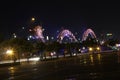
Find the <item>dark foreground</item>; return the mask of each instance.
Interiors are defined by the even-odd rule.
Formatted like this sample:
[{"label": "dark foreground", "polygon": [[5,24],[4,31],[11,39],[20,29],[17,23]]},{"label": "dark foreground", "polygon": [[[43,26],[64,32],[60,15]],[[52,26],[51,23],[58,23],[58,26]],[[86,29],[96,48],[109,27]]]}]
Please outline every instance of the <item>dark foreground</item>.
[{"label": "dark foreground", "polygon": [[21,63],[21,65],[14,66],[8,67],[0,68],[0,80],[120,80],[120,68],[119,59],[120,57],[118,52],[113,52],[109,53],[93,54],[85,54],[73,57],[63,58],[62,58],[55,60],[44,61],[24,63]]}]

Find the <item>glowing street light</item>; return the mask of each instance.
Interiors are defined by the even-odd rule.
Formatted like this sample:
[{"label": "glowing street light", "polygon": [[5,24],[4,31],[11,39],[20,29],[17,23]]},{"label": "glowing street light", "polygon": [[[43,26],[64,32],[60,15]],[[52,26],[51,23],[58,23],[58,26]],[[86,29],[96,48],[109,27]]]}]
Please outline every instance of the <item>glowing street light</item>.
[{"label": "glowing street light", "polygon": [[97,50],[100,50],[99,46],[98,48],[97,46]]},{"label": "glowing street light", "polygon": [[89,50],[90,51],[92,51],[94,49],[90,47]]},{"label": "glowing street light", "polygon": [[[7,54],[11,56],[11,60],[13,60],[13,50],[9,49],[6,51]],[[14,60],[14,62],[15,62],[15,61]]]},{"label": "glowing street light", "polygon": [[10,55],[13,55],[13,50],[7,50],[6,53]]}]

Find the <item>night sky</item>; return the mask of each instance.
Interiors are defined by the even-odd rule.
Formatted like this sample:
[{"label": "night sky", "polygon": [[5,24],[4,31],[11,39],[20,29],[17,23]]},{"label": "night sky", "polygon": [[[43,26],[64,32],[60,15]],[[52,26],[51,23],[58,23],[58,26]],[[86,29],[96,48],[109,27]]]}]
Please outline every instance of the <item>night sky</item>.
[{"label": "night sky", "polygon": [[48,2],[47,1],[45,2],[39,1],[41,2],[36,2],[33,0],[35,2],[21,2],[17,1],[13,3],[14,2],[1,2],[2,5],[0,5],[0,34],[4,34],[3,35],[8,37],[10,34],[15,33],[20,35],[24,35],[23,30],[22,32],[22,27],[26,27],[25,28],[27,31],[28,29],[32,23],[31,20],[32,17],[35,17],[37,23],[41,24],[45,31],[44,33],[46,34],[55,35],[53,36],[57,35],[57,30],[61,30],[61,28],[69,29],[73,34],[76,32],[78,32],[78,34],[81,38],[83,32],[88,28],[91,28],[96,34],[98,36],[103,33],[113,33],[117,37],[120,39],[120,34],[119,30],[120,22],[120,6],[119,4],[111,3],[102,3],[76,2],[64,2],[60,1]]}]

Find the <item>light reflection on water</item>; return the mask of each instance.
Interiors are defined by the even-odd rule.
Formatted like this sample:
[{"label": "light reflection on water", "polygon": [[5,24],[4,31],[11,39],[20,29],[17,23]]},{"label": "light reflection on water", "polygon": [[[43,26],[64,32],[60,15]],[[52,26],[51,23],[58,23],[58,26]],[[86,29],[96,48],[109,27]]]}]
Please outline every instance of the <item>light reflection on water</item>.
[{"label": "light reflection on water", "polygon": [[15,79],[13,75],[12,77],[9,77],[8,80],[14,80]]},{"label": "light reflection on water", "polygon": [[14,74],[15,72],[15,67],[9,67],[8,69],[10,74]]},{"label": "light reflection on water", "polygon": [[97,54],[98,63],[101,64],[101,54]]},{"label": "light reflection on water", "polygon": [[86,64],[87,62],[86,58],[85,60],[84,58],[83,63]]},{"label": "light reflection on water", "polygon": [[[100,79],[104,78],[104,74],[105,76],[108,75],[112,75],[112,73],[107,74],[107,73],[104,72],[105,70],[108,71],[110,70],[111,72],[111,69],[115,69],[116,70],[112,64],[112,63],[115,64],[117,64],[113,62],[116,62],[120,60],[120,56],[116,56],[115,54],[106,55],[108,54],[101,54],[97,53],[99,54],[90,54],[83,56],[78,56],[78,58],[67,59],[63,61],[64,60],[59,61],[59,64],[57,61],[55,65],[56,66],[58,67],[54,69],[64,68],[66,65],[68,69],[69,67],[75,63],[80,65],[80,67],[78,65],[78,67],[74,66],[69,69],[71,70],[75,70],[77,71],[73,71],[69,72],[72,74],[68,74],[66,78],[64,75],[61,77],[64,77],[64,80],[81,80],[86,79],[86,80],[90,79],[94,80],[97,79],[101,80]],[[9,72],[11,75],[9,79],[10,80],[14,79],[14,76],[16,69],[15,67],[11,67],[7,70],[9,70]],[[34,68],[33,70],[34,72],[40,69],[38,68]],[[68,71],[64,71],[62,72],[67,74],[69,70]],[[87,67],[85,68],[83,68],[84,66],[84,65],[86,66],[87,64]],[[83,67],[80,69],[78,68],[81,68],[81,65],[83,65]],[[83,69],[86,69],[84,70],[83,71],[85,72],[82,72],[82,70]],[[58,73],[58,76],[60,76],[60,73]],[[71,65],[69,66],[67,66],[67,63],[69,65]],[[106,65],[107,64],[106,63],[111,65],[109,66],[110,65]],[[103,67],[104,65],[105,64],[105,68]],[[73,69],[76,68],[77,68],[77,69]],[[49,62],[48,64],[50,64]],[[97,63],[97,67],[96,65]],[[92,68],[91,66],[92,64]],[[50,80],[52,80],[51,78]]]},{"label": "light reflection on water", "polygon": [[82,64],[86,65],[90,65],[101,64],[102,60],[102,55],[100,54],[88,54],[90,55],[86,55],[82,57],[80,57],[78,58],[79,62],[79,64],[81,64],[82,66]]},{"label": "light reflection on water", "polygon": [[101,73],[92,72],[87,74],[82,73],[84,74],[78,74],[70,75],[64,78],[66,79],[63,80],[84,80],[82,79],[88,80],[88,79],[92,80],[101,79],[102,77]]},{"label": "light reflection on water", "polygon": [[97,64],[101,64],[101,61],[102,57],[101,59],[101,54],[90,54],[89,58],[90,60],[90,64],[93,65]]},{"label": "light reflection on water", "polygon": [[90,55],[90,61],[93,66],[93,61],[94,63],[93,59],[93,55]]},{"label": "light reflection on water", "polygon": [[118,63],[120,63],[120,52],[117,53],[118,59]]},{"label": "light reflection on water", "polygon": [[16,69],[15,67],[9,67],[8,70],[8,72],[10,76],[8,79],[11,80],[15,79],[14,78],[15,73]]}]

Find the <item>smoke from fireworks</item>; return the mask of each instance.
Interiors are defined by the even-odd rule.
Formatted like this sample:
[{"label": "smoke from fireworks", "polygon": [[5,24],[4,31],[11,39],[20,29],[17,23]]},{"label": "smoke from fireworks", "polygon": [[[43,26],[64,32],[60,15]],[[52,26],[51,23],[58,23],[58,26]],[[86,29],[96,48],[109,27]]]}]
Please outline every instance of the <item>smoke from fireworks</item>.
[{"label": "smoke from fireworks", "polygon": [[41,26],[37,26],[34,28],[35,34],[37,39],[39,39],[43,42],[45,42],[43,34],[43,30]]}]

